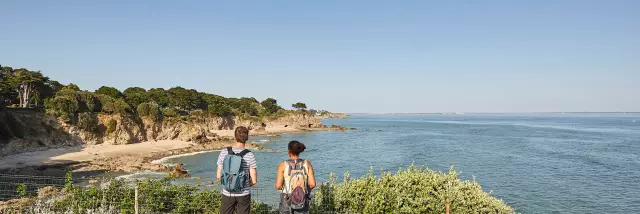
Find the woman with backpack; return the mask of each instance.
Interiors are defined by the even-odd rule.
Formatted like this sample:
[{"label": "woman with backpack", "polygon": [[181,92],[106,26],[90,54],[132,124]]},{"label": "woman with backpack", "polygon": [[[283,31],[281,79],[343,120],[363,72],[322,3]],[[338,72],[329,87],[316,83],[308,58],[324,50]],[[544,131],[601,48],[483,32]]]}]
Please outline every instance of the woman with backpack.
[{"label": "woman with backpack", "polygon": [[301,159],[299,156],[305,149],[305,145],[297,141],[291,141],[288,145],[288,151],[289,159],[280,163],[278,167],[275,187],[282,192],[279,208],[279,212],[282,214],[304,214],[309,213],[309,203],[311,190],[316,186],[316,182],[312,165],[308,160]]}]

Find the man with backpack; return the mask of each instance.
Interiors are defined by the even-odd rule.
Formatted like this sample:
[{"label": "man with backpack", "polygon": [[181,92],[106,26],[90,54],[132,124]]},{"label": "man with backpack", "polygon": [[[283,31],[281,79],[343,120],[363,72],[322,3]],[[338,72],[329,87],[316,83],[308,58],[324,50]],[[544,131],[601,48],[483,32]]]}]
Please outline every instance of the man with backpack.
[{"label": "man with backpack", "polygon": [[217,163],[217,179],[221,181],[222,187],[222,204],[220,209],[220,213],[225,214],[232,214],[236,212],[240,214],[250,213],[251,201],[251,196],[250,187],[254,186],[257,182],[256,160],[253,153],[244,148],[248,139],[249,131],[246,127],[240,126],[235,129],[235,144],[231,147],[224,148],[220,152]]}]

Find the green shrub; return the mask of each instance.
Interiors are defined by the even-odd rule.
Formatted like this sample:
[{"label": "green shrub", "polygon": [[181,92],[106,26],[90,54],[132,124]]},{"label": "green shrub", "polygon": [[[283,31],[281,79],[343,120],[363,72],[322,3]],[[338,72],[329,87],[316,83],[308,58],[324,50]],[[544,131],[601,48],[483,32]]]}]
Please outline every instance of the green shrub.
[{"label": "green shrub", "polygon": [[77,122],[78,127],[86,131],[91,132],[97,132],[98,128],[98,121],[97,117],[95,113],[88,112],[78,113],[78,124]]},{"label": "green shrub", "polygon": [[450,200],[451,213],[514,213],[513,209],[500,200],[483,191],[480,185],[474,181],[461,181],[458,177],[458,173],[452,169],[447,173],[437,172],[423,167],[417,168],[413,165],[405,170],[399,170],[396,175],[385,171],[378,177],[373,176],[372,172],[359,179],[350,179],[346,172],[344,182],[337,184],[332,177],[329,181],[320,185],[313,199],[314,203],[311,213],[315,213],[324,210],[332,210],[338,213],[445,213],[446,201]]},{"label": "green shrub", "polygon": [[106,132],[110,134],[111,133],[115,132],[117,124],[117,121],[113,120],[114,119],[109,119],[106,123]]},{"label": "green shrub", "polygon": [[[194,186],[185,184],[178,186],[173,186],[166,180],[150,180],[138,181],[134,184],[138,186],[138,201],[140,213],[207,213],[211,214],[215,213],[219,213],[221,202],[221,196],[218,190],[201,190]],[[135,189],[132,185],[123,180],[112,180],[109,184],[102,188],[95,187],[85,188],[69,186],[64,189],[58,197],[51,198],[50,200],[44,199],[42,203],[37,204],[36,209],[43,213],[94,213],[103,210],[108,210],[108,213],[133,213],[135,209],[134,207]],[[255,213],[273,213],[273,209],[264,204],[253,201],[251,210]]]},{"label": "green shrub", "polygon": [[26,196],[27,192],[27,188],[26,184],[21,184],[16,188],[16,193],[20,196],[22,196],[20,197]]},{"label": "green shrub", "polygon": [[95,96],[99,103],[100,103],[98,111],[110,114],[115,112],[115,107],[114,103],[117,100],[107,95],[101,94],[95,94]]},{"label": "green shrub", "polygon": [[133,112],[130,106],[124,99],[120,98],[121,99],[117,99],[113,104],[113,107],[114,113],[123,114],[129,114],[133,113]]},{"label": "green shrub", "polygon": [[67,122],[72,122],[74,118],[75,114],[78,110],[78,101],[74,98],[70,98],[66,96],[58,96],[54,98],[46,100],[45,105],[47,109],[47,112],[55,116],[59,117]]},{"label": "green shrub", "polygon": [[142,117],[149,117],[155,121],[159,121],[163,119],[163,114],[158,104],[154,102],[147,102],[145,103],[141,103],[137,108],[138,115]]},{"label": "green shrub", "polygon": [[100,102],[99,100],[93,93],[89,92],[79,91],[76,97],[78,98],[81,111],[94,112],[99,112],[101,108]]},{"label": "green shrub", "polygon": [[230,107],[226,105],[215,105],[213,104],[208,106],[208,112],[212,115],[224,117],[225,116],[229,116],[233,115],[231,108],[232,107]]},{"label": "green shrub", "polygon": [[175,109],[171,107],[166,108],[162,109],[162,114],[167,117],[175,117],[179,116],[179,115]]},{"label": "green shrub", "polygon": [[141,104],[137,106],[137,112],[139,116],[148,116],[148,113],[150,108],[149,103],[141,103]]}]

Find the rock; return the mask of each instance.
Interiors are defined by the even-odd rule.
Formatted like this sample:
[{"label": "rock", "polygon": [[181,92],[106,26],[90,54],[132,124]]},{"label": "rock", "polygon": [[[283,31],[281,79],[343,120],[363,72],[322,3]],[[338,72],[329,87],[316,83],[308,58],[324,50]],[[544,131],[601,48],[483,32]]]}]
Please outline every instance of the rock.
[{"label": "rock", "polygon": [[254,133],[259,134],[267,132],[265,131],[267,130],[263,127],[260,127],[256,129],[255,128]]},{"label": "rock", "polygon": [[197,144],[206,144],[211,142],[212,141],[205,136],[207,135],[199,135],[194,138],[196,139],[193,139],[193,142]]},{"label": "rock", "polygon": [[350,128],[350,130],[358,130],[355,128]]},{"label": "rock", "polygon": [[183,164],[179,163],[177,163],[173,169],[173,170],[169,172],[169,177],[174,178],[186,178],[190,177],[190,176],[187,171],[183,169]]},{"label": "rock", "polygon": [[48,186],[38,189],[38,198],[49,198],[57,196],[58,192],[59,192],[57,188],[53,186]]}]

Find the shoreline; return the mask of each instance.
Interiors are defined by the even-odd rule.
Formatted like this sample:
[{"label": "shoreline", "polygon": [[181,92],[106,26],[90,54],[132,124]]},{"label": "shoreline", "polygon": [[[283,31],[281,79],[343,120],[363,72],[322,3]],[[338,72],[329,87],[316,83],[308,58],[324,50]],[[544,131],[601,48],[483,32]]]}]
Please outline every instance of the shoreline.
[{"label": "shoreline", "polygon": [[151,164],[161,164],[166,166],[170,166],[167,164],[165,164],[166,161],[171,159],[176,158],[190,156],[206,153],[213,152],[217,151],[215,150],[211,150],[207,151],[200,151],[188,153],[179,154],[170,156],[163,157],[155,160],[150,161]]},{"label": "shoreline", "polygon": [[[173,170],[172,164],[164,164],[163,162],[173,158],[187,156],[216,151],[233,144],[233,130],[213,130],[211,132],[222,138],[217,140],[201,144],[176,140],[170,140],[148,141],[134,144],[116,145],[104,144],[54,148],[46,150],[14,154],[0,157],[0,174],[17,174],[41,176],[64,176],[69,170],[74,176],[87,177],[93,177],[111,173],[119,173],[132,174],[143,171],[166,172]],[[343,127],[331,126],[333,127],[304,129],[275,127],[252,131],[251,136],[278,136],[282,134],[317,131],[344,131],[349,129]],[[247,142],[248,149],[269,150],[262,147],[261,143]]]}]

